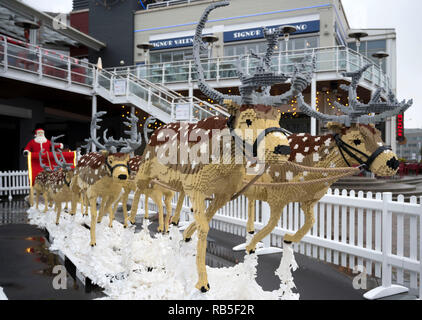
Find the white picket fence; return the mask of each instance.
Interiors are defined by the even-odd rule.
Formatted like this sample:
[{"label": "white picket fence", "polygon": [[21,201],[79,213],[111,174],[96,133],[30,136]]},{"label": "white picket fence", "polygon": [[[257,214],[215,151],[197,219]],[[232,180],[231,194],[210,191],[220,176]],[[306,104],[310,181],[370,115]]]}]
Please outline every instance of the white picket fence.
[{"label": "white picket fence", "polygon": [[[348,196],[346,189],[341,192],[337,188],[334,192],[330,190],[314,208],[315,223],[312,229],[303,239],[300,244],[294,244],[295,251],[311,257],[353,270],[365,270],[367,274],[382,279],[382,286],[386,291],[398,284],[414,290],[422,297],[422,265],[421,261],[422,253],[422,244],[421,240],[422,228],[422,198],[411,197],[410,202],[405,202],[403,196],[399,196],[397,201],[392,201],[392,193],[374,194],[368,192],[365,197],[363,192],[356,193],[352,190]],[[211,223],[211,227],[222,231],[243,236],[246,236],[247,206],[247,199],[240,197],[217,212]],[[282,217],[272,234],[263,241],[265,247],[275,246],[281,248],[283,236],[287,233],[293,233],[304,224],[304,215],[299,203],[291,203],[284,208]],[[255,226],[258,231],[269,221],[270,209],[267,203],[256,202],[256,210]]]},{"label": "white picket fence", "polygon": [[[315,225],[299,244],[294,244],[295,251],[308,256],[352,270],[364,268],[367,274],[382,279],[382,287],[387,290],[397,284],[418,291],[419,297],[422,297],[422,265],[421,261],[422,253],[422,198],[411,197],[409,202],[405,202],[403,195],[393,201],[391,193],[376,194],[351,191],[349,196],[345,189],[341,193],[337,189],[333,191],[329,190],[314,209]],[[210,225],[214,229],[246,237],[247,199],[242,196],[220,209],[214,217]],[[299,203],[290,203],[284,210],[278,225],[269,237],[263,240],[264,247],[282,247],[283,236],[287,233],[293,233],[304,224],[304,216]],[[0,195],[8,195],[10,200],[14,194],[27,194],[29,190],[29,183],[26,171],[0,172]],[[255,227],[258,231],[269,221],[270,211],[268,204],[256,201]],[[192,221],[190,200],[186,197],[180,222],[188,223]],[[150,201],[150,211],[157,211],[156,205]],[[177,201],[177,195],[172,202],[175,208]],[[139,204],[144,207],[143,195]]]},{"label": "white picket fence", "polygon": [[0,196],[8,196],[9,200],[12,200],[13,195],[20,195],[29,194],[30,186],[28,176],[28,171],[23,170],[21,171],[10,171],[0,172]]}]

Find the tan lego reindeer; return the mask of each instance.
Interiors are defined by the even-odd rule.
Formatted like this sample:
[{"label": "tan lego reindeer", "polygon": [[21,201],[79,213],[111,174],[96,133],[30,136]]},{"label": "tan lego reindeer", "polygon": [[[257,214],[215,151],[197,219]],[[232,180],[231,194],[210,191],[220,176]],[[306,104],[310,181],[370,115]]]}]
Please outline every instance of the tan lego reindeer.
[{"label": "tan lego reindeer", "polygon": [[62,157],[58,158],[56,151],[56,146],[61,145],[54,142],[64,136],[63,135],[51,138],[51,151],[53,155],[55,161],[60,170],[51,173],[48,178],[48,192],[50,197],[55,204],[56,216],[56,225],[60,224],[59,223],[63,203],[67,204],[71,200],[73,204],[79,198],[79,194],[74,193],[71,188],[71,183],[75,178],[75,170],[76,169],[72,168],[73,164],[66,163],[65,158],[60,150],[59,151]]},{"label": "tan lego reindeer", "polygon": [[39,159],[40,165],[43,170],[36,176],[32,190],[36,194],[31,197],[35,198],[36,209],[38,210],[39,206],[39,197],[42,195],[44,199],[45,206],[44,213],[47,212],[50,203],[50,199],[48,191],[48,177],[56,170],[57,166],[54,167],[53,170],[48,166],[44,165],[42,161],[42,156],[44,155],[43,148],[39,153]]},{"label": "tan lego reindeer", "polygon": [[[107,112],[98,112],[92,119],[90,132],[91,136],[87,141],[96,145],[102,151],[98,152],[91,152],[81,157],[78,163],[76,172],[78,187],[85,193],[90,205],[91,219],[91,223],[90,227],[91,237],[90,245],[95,247],[96,243],[95,231],[97,220],[97,198],[101,196],[101,208],[106,212],[110,212],[114,204],[119,198],[122,192],[124,186],[129,176],[129,171],[128,162],[130,157],[129,153],[139,148],[142,141],[140,135],[136,141],[129,139],[121,139],[117,141],[112,138],[107,139],[107,129],[103,133],[104,145],[99,142],[94,131],[100,128],[97,123],[103,120],[99,118]],[[110,228],[114,218],[110,216]],[[116,148],[121,148],[118,153]]]},{"label": "tan lego reindeer", "polygon": [[[199,48],[204,45],[202,38],[202,32],[210,12],[215,8],[229,5],[227,1],[212,4],[206,9],[198,24],[194,39],[194,57],[198,72],[198,85],[202,92],[218,103],[229,105],[230,120],[223,117],[213,117],[191,124],[171,123],[154,132],[144,152],[144,161],[140,166],[136,180],[138,187],[142,189],[154,181],[185,194],[191,199],[195,222],[195,226],[198,231],[197,262],[198,280],[195,287],[203,292],[209,291],[209,287],[205,265],[206,240],[209,229],[209,222],[217,210],[227,203],[242,187],[246,172],[244,164],[248,161],[258,163],[264,168],[271,163],[285,163],[290,153],[286,131],[279,127],[280,112],[267,102],[283,104],[307,87],[308,79],[299,73],[292,77],[292,84],[290,90],[281,96],[268,97],[270,85],[286,82],[290,77],[282,74],[275,74],[269,71],[271,56],[280,31],[276,31],[272,34],[265,30],[268,48],[264,59],[260,58],[263,64],[253,76],[246,76],[239,69],[239,76],[242,83],[240,88],[241,96],[224,95],[213,89],[205,82],[204,73],[199,56]],[[184,239],[188,242],[191,229],[184,232]],[[207,209],[205,206],[206,197],[213,197]],[[208,143],[212,139],[212,146]],[[223,149],[220,148],[222,141]]]},{"label": "tan lego reindeer", "polygon": [[[357,166],[380,176],[392,176],[396,174],[399,164],[397,157],[389,147],[384,146],[380,131],[375,128],[374,124],[404,112],[412,105],[412,101],[398,103],[391,91],[386,102],[381,100],[381,88],[375,92],[367,105],[358,101],[356,92],[359,81],[369,65],[354,73],[345,73],[344,76],[353,78],[350,86],[341,86],[349,92],[349,108],[336,102],[336,107],[342,110],[344,115],[340,116],[321,114],[305,103],[302,95],[297,96],[300,110],[306,114],[328,123],[328,129],[334,133],[321,136],[312,136],[308,134],[294,134],[289,137],[291,152],[289,160],[293,163],[281,167],[277,165],[271,165],[263,176],[263,182],[257,182],[244,193],[249,199],[247,232],[254,233],[254,224],[255,200],[269,201],[271,209],[271,216],[269,224],[257,234],[246,248],[248,252],[255,250],[256,244],[271,232],[277,224],[282,211],[275,211],[273,203],[277,201],[282,208],[291,202],[299,202],[305,214],[305,223],[294,235],[286,234],[284,238],[285,243],[299,242],[314,225],[314,206],[325,194],[330,185],[342,177],[352,173],[353,169],[339,168]],[[297,165],[314,167],[316,170],[297,167]],[[373,113],[378,115],[368,115]]]}]

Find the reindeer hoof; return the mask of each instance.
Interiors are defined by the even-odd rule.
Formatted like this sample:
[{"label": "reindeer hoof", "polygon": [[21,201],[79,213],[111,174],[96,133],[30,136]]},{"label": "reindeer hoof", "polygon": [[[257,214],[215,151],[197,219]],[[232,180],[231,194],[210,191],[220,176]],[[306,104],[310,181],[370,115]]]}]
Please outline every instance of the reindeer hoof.
[{"label": "reindeer hoof", "polygon": [[210,287],[208,283],[206,287],[202,286],[200,290],[202,293],[205,293],[209,291],[210,289]]},{"label": "reindeer hoof", "polygon": [[292,241],[290,241],[284,240],[283,242],[287,244],[292,244]]},{"label": "reindeer hoof", "polygon": [[60,225],[58,224],[60,223],[56,222],[56,226]]},{"label": "reindeer hoof", "polygon": [[193,208],[190,208],[190,210],[193,214],[194,211]]},{"label": "reindeer hoof", "polygon": [[250,250],[249,249],[248,254],[254,254],[255,252],[255,250]]},{"label": "reindeer hoof", "polygon": [[152,272],[153,270],[153,268],[151,267],[147,267],[147,272]]},{"label": "reindeer hoof", "polygon": [[92,248],[93,247],[96,246],[96,243],[92,243],[94,244],[90,244]]},{"label": "reindeer hoof", "polygon": [[124,225],[125,230],[127,227],[127,225]]},{"label": "reindeer hoof", "polygon": [[256,232],[254,231],[249,231],[248,233],[252,235]]},{"label": "reindeer hoof", "polygon": [[185,238],[184,240],[186,243],[191,241],[191,238]]},{"label": "reindeer hoof", "polygon": [[172,225],[177,226],[179,225],[178,221],[177,223],[175,222],[171,222]]}]

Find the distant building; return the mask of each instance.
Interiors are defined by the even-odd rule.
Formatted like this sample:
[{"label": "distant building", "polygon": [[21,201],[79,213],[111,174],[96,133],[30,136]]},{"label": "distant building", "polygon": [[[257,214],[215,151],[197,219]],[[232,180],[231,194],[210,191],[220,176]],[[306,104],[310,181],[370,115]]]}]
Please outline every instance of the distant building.
[{"label": "distant building", "polygon": [[407,141],[406,145],[399,145],[397,150],[399,157],[408,160],[419,161],[420,163],[421,159],[422,139],[422,129],[406,129],[404,130]]}]

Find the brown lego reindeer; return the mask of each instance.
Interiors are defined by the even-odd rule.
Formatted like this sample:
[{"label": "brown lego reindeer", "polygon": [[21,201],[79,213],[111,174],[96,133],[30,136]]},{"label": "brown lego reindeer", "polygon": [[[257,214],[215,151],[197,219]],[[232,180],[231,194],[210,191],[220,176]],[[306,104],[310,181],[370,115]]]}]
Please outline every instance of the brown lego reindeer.
[{"label": "brown lego reindeer", "polygon": [[54,159],[56,163],[60,169],[50,174],[48,178],[48,193],[55,205],[56,215],[56,225],[60,224],[59,223],[63,203],[67,203],[72,200],[72,203],[79,198],[79,195],[74,193],[71,188],[71,183],[75,176],[75,170],[72,168],[73,164],[66,163],[65,159],[61,151],[59,150],[61,157],[58,157],[56,151],[56,146],[60,146],[54,142],[64,136],[63,135],[51,138],[51,151],[53,155]]},{"label": "brown lego reindeer", "polygon": [[[289,160],[292,164],[281,167],[277,165],[270,165],[266,173],[262,176],[263,182],[257,182],[244,193],[249,202],[247,230],[250,234],[254,232],[254,209],[255,200],[268,201],[272,210],[269,225],[263,228],[252,240],[246,248],[248,252],[255,250],[256,244],[272,231],[278,222],[282,211],[272,209],[275,207],[282,208],[291,202],[299,202],[305,214],[305,224],[294,235],[286,234],[284,238],[285,243],[299,242],[314,225],[314,205],[324,196],[330,185],[341,177],[353,173],[342,167],[358,166],[379,176],[392,176],[396,174],[399,164],[397,157],[389,147],[384,146],[380,132],[373,124],[377,123],[401,113],[405,111],[412,105],[412,101],[398,103],[391,91],[387,101],[381,101],[380,89],[374,93],[369,103],[365,104],[358,101],[356,92],[359,81],[363,73],[369,65],[356,72],[343,74],[352,78],[351,86],[342,86],[349,91],[349,107],[338,104],[335,105],[346,114],[341,116],[321,114],[305,103],[301,94],[298,97],[299,108],[306,114],[328,123],[327,128],[334,133],[321,136],[312,136],[308,134],[294,134],[289,137],[291,152]],[[297,165],[313,167],[321,172],[298,167]],[[340,171],[344,171],[344,175],[336,173],[334,168]],[[372,113],[379,113],[376,115],[368,115]],[[328,168],[324,173],[323,168]]]},{"label": "brown lego reindeer", "polygon": [[[130,157],[129,153],[137,149],[142,142],[140,135],[136,141],[131,139],[121,139],[117,141],[112,138],[107,139],[107,129],[103,133],[104,145],[99,142],[95,134],[95,130],[101,128],[96,124],[101,121],[100,117],[107,112],[98,112],[93,118],[91,124],[91,136],[88,142],[96,145],[102,151],[98,152],[91,152],[81,157],[78,163],[76,172],[78,187],[85,193],[90,205],[91,219],[91,224],[90,228],[91,236],[90,246],[96,246],[95,228],[97,221],[97,198],[101,197],[102,201],[101,205],[104,212],[110,212],[114,203],[118,200],[125,184],[129,176],[129,171],[128,162]],[[110,227],[113,220],[110,216]],[[119,152],[117,148],[121,148]]]},{"label": "brown lego reindeer", "polygon": [[[298,74],[293,77],[291,89],[281,96],[267,97],[268,87],[274,84],[286,82],[289,78],[287,75],[270,73],[268,58],[272,53],[271,45],[275,42],[279,34],[278,30],[275,34],[266,33],[269,48],[262,65],[253,76],[246,76],[239,72],[239,76],[242,83],[240,90],[242,96],[232,96],[224,95],[213,89],[205,82],[204,73],[199,57],[199,48],[204,45],[202,38],[202,32],[210,12],[217,7],[228,5],[227,1],[211,4],[205,11],[197,27],[194,39],[194,57],[198,72],[198,85],[202,92],[218,103],[227,105],[231,116],[229,120],[223,117],[213,117],[191,124],[171,123],[154,132],[144,152],[144,162],[140,165],[136,179],[138,188],[143,189],[154,181],[185,194],[191,199],[195,222],[195,226],[198,231],[197,262],[198,280],[195,287],[203,292],[209,291],[209,287],[205,265],[206,240],[209,229],[209,221],[218,209],[225,205],[242,187],[246,172],[245,163],[249,161],[259,164],[263,170],[271,163],[285,163],[291,153],[285,131],[279,127],[280,114],[273,105],[282,104],[307,86],[308,79]],[[207,209],[204,205],[207,197],[213,197]],[[184,239],[189,242],[190,237],[185,230]],[[272,105],[266,105],[269,100]]]},{"label": "brown lego reindeer", "polygon": [[40,165],[43,170],[35,178],[33,190],[35,194],[35,199],[36,207],[37,211],[39,207],[39,197],[43,194],[45,206],[44,211],[45,212],[47,212],[50,201],[50,199],[48,191],[48,177],[54,172],[57,167],[56,168],[55,166],[53,171],[49,166],[45,166],[42,161],[42,157],[44,154],[43,148],[39,153],[39,159]]}]

